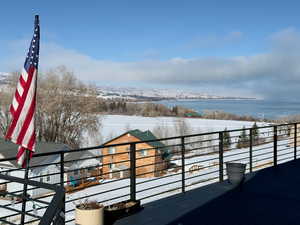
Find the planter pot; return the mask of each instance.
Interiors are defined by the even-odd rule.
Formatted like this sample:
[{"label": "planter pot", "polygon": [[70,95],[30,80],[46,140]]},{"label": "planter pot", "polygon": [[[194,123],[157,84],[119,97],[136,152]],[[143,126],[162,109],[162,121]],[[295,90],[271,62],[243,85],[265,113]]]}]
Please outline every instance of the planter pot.
[{"label": "planter pot", "polygon": [[246,165],[247,164],[237,163],[232,163],[228,162],[227,164],[226,162],[226,169],[229,183],[230,183],[237,186],[241,184],[244,180]]},{"label": "planter pot", "polygon": [[102,208],[94,209],[82,209],[76,208],[75,213],[75,224],[78,225],[104,225],[104,211],[103,206]]},{"label": "planter pot", "polygon": [[141,208],[140,201],[138,200],[135,201],[129,200],[125,201],[124,201],[114,204],[113,205],[104,207],[104,211],[105,225],[111,225],[117,220],[128,216],[133,214],[137,212],[142,209]]}]

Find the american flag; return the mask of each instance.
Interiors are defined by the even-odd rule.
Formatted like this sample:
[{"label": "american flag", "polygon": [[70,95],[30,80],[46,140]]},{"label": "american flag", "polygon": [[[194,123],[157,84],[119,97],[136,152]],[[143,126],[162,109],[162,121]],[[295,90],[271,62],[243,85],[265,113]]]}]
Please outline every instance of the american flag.
[{"label": "american flag", "polygon": [[18,164],[24,168],[26,165],[26,151],[30,151],[29,155],[31,159],[33,153],[35,150],[35,141],[36,137],[35,130],[35,118],[36,96],[37,76],[39,56],[39,44],[40,38],[39,17],[35,15],[34,33],[27,56],[24,65],[24,67],[20,76],[15,93],[12,103],[10,107],[10,111],[12,116],[12,120],[9,128],[6,135],[6,139],[9,139],[13,142],[19,145],[17,156],[17,160]]}]

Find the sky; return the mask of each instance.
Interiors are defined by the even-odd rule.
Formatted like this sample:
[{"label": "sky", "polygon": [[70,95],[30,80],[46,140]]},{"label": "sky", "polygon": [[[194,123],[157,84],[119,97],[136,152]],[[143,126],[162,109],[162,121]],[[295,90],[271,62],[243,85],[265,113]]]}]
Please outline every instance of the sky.
[{"label": "sky", "polygon": [[78,1],[35,1],[31,0],[23,1],[10,0],[1,2],[0,17],[0,72],[11,72],[22,68],[33,31],[34,14],[39,14],[41,27],[40,74],[63,64],[82,81],[93,84],[115,86],[128,86],[144,88],[166,88],[198,91],[216,95],[282,99],[296,99],[300,89],[300,1],[270,1],[256,0],[248,1],[160,0],[148,1],[144,0]]}]

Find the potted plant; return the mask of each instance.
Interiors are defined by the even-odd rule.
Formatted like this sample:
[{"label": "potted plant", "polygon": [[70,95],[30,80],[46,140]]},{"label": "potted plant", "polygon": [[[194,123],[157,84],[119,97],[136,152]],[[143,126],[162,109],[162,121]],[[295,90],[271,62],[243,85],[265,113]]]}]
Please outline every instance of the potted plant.
[{"label": "potted plant", "polygon": [[229,183],[230,183],[236,186],[241,185],[244,180],[246,165],[246,164],[241,163],[227,162],[226,165],[226,170],[228,178]]},{"label": "potted plant", "polygon": [[75,214],[75,223],[79,225],[102,225],[104,224],[104,220],[103,205],[102,205],[95,201],[91,201],[85,200],[85,201],[80,203],[76,205]]},{"label": "potted plant", "polygon": [[104,207],[104,213],[105,221],[105,225],[111,225],[117,220],[133,214],[137,212],[141,209],[140,200],[126,200],[128,201],[124,201],[107,206]]}]

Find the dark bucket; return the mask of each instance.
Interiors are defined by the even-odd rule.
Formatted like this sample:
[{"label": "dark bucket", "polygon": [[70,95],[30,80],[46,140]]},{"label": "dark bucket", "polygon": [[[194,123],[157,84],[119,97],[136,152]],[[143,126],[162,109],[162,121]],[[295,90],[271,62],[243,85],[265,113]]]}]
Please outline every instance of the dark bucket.
[{"label": "dark bucket", "polygon": [[239,163],[235,163],[227,162],[226,165],[226,169],[229,183],[230,183],[237,186],[241,184],[244,180],[246,165],[246,164]]},{"label": "dark bucket", "polygon": [[116,221],[120,219],[131,215],[140,211],[142,208],[140,200],[128,200],[113,204],[112,206],[116,206],[128,203],[128,202],[132,202],[135,204],[133,204],[129,207],[125,208],[121,207],[110,211],[108,206],[104,207],[104,224],[107,225],[113,225]]}]

